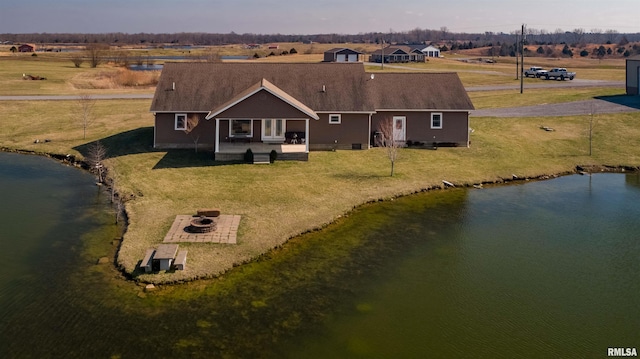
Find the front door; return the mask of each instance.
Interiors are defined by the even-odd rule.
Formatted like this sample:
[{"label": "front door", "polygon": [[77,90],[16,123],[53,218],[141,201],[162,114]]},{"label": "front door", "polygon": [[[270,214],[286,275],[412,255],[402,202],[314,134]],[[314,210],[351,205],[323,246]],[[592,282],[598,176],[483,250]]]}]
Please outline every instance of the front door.
[{"label": "front door", "polygon": [[394,140],[397,141],[402,142],[406,141],[406,117],[402,116],[394,116],[393,119],[393,132]]},{"label": "front door", "polygon": [[286,124],[284,119],[262,119],[262,141],[284,141],[285,137],[285,126]]}]

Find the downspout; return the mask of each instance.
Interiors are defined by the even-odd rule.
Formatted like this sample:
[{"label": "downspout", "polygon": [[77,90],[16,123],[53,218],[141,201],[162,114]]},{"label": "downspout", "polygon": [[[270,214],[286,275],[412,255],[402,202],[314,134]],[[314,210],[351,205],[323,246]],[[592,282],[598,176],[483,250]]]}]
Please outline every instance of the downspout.
[{"label": "downspout", "polygon": [[154,150],[156,147],[156,140],[157,122],[157,113],[154,113],[154,131],[153,146]]},{"label": "downspout", "polygon": [[305,139],[306,137],[305,144],[305,152],[308,153],[309,153],[309,145],[310,141],[309,130],[309,118],[306,118],[305,121]]},{"label": "downspout", "polygon": [[369,149],[372,147],[371,144],[371,137],[372,133],[371,129],[372,119],[372,113],[369,113],[368,126],[368,138],[367,142],[368,144],[367,148]]},{"label": "downspout", "polygon": [[220,122],[219,118],[216,118],[215,121],[216,121],[215,126],[215,139],[214,143],[215,143],[214,153],[218,153],[219,151],[219,120]]},{"label": "downspout", "polygon": [[467,146],[465,147],[469,148],[470,146],[470,130],[471,132],[470,123],[470,111],[468,111],[467,114]]}]

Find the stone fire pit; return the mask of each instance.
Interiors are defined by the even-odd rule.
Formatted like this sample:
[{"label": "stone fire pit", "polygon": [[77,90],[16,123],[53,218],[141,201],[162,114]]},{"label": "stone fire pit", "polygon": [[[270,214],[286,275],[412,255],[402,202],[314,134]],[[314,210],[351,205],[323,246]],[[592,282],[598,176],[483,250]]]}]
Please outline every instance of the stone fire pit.
[{"label": "stone fire pit", "polygon": [[202,216],[191,219],[189,226],[185,228],[186,231],[192,233],[207,233],[216,230],[217,226],[216,222],[213,218]]}]

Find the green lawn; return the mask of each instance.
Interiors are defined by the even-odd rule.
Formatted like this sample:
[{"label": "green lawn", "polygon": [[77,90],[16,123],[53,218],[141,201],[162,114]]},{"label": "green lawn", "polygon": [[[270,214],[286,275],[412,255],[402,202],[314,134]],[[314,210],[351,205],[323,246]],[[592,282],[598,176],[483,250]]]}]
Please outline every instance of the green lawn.
[{"label": "green lawn", "polygon": [[[311,152],[309,162],[280,162],[262,166],[213,162],[210,153],[187,150],[153,151],[153,116],[148,111],[151,100],[106,100],[96,102],[93,121],[89,126],[85,140],[77,114],[80,106],[74,101],[0,101],[0,148],[82,156],[90,143],[98,140],[108,148],[109,158],[106,163],[117,188],[125,200],[130,223],[116,261],[131,274],[147,248],[161,243],[176,214],[193,214],[199,207],[220,207],[225,214],[238,214],[242,216],[237,245],[199,244],[184,245],[189,250],[188,271],[155,275],[140,275],[139,279],[151,282],[175,281],[217,274],[282,244],[289,238],[307,230],[321,227],[360,204],[441,186],[443,179],[461,185],[498,181],[512,176],[531,177],[572,171],[577,164],[640,166],[640,150],[636,144],[640,135],[640,113],[595,115],[594,156],[588,156],[588,118],[584,116],[547,118],[472,118],[471,148],[441,148],[436,151],[420,149],[402,149],[394,177],[389,177],[390,165],[382,149],[359,151]],[[0,94],[48,94],[63,91],[78,76],[101,69],[74,68],[71,62],[3,59],[0,69]],[[477,109],[527,105],[587,99],[597,96],[621,94],[619,89],[566,89],[528,90],[522,96],[516,91],[475,92],[469,93]],[[52,78],[46,85],[21,80],[21,66],[33,74]],[[495,84],[510,78],[506,75],[476,74],[488,84]],[[542,131],[540,125],[552,127],[554,132]],[[20,78],[14,81],[14,74],[19,72]],[[50,142],[33,143],[37,139]],[[27,86],[45,86],[32,89]]]}]

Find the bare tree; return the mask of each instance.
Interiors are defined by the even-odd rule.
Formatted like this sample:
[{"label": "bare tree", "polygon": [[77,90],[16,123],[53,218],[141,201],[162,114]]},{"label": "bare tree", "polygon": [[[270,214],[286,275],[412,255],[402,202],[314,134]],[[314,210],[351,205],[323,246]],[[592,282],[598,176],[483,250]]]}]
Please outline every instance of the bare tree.
[{"label": "bare tree", "polygon": [[199,124],[200,119],[199,115],[194,113],[187,116],[186,122],[186,128],[184,131],[185,133],[190,135],[194,143],[195,147],[195,151],[197,154],[198,148],[198,143],[200,135],[198,134],[192,134],[193,129]]},{"label": "bare tree", "polygon": [[106,158],[107,154],[107,149],[103,146],[101,142],[97,141],[88,146],[88,152],[86,158],[87,163],[91,172],[97,174],[98,183],[103,183],[104,181],[105,170],[103,162]]},{"label": "bare tree", "polygon": [[83,139],[86,139],[86,131],[88,126],[92,123],[94,119],[93,114],[93,109],[95,105],[95,99],[91,95],[87,94],[82,94],[77,98],[77,103],[80,111],[78,117],[81,121],[83,129]]},{"label": "bare tree", "polygon": [[86,55],[91,67],[95,68],[104,61],[109,49],[109,45],[100,43],[91,43],[93,44],[88,44],[85,48]]},{"label": "bare tree", "polygon": [[221,56],[218,50],[211,48],[204,55],[204,61],[206,62],[217,63],[222,62]]},{"label": "bare tree", "polygon": [[449,31],[448,27],[444,26],[441,26],[440,29],[441,34],[441,38],[442,40],[446,40],[448,35]]},{"label": "bare tree", "polygon": [[394,172],[395,163],[398,157],[399,153],[399,149],[403,146],[403,142],[397,140],[394,131],[394,121],[389,116],[381,121],[378,125],[379,138],[378,141],[379,144],[386,149],[387,156],[390,161],[391,165],[391,169],[390,176],[393,176]]},{"label": "bare tree", "polygon": [[73,63],[76,68],[80,68],[84,60],[83,56],[80,54],[76,54],[71,57],[72,64]]}]

